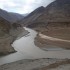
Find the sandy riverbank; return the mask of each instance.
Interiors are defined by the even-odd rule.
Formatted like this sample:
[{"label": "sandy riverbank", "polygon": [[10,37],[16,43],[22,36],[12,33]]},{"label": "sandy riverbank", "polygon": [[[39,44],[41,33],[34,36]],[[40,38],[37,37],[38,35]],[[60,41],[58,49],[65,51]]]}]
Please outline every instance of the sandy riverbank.
[{"label": "sandy riverbank", "polygon": [[36,46],[40,47],[41,48],[55,47],[56,48],[57,47],[65,49],[70,49],[70,28],[62,28],[54,29],[56,28],[53,29],[45,30],[41,32],[38,33],[35,39],[35,42]]},{"label": "sandy riverbank", "polygon": [[49,47],[54,48],[52,47],[59,48],[57,47],[65,49],[70,49],[70,42],[59,41],[46,39],[42,38],[38,35],[35,39],[35,45],[41,48],[51,48]]}]

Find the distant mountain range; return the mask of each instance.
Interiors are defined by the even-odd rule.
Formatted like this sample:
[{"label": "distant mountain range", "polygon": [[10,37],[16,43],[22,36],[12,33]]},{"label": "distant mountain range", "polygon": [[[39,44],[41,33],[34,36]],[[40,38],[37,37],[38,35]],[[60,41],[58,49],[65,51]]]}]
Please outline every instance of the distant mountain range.
[{"label": "distant mountain range", "polygon": [[0,17],[4,18],[5,19],[11,23],[13,23],[23,18],[24,18],[24,16],[20,14],[16,13],[8,12],[4,10],[0,9]]},{"label": "distant mountain range", "polygon": [[22,19],[16,23],[22,24],[24,26],[30,24],[32,23],[30,22],[32,22],[38,18],[45,10],[46,9],[42,6],[36,9],[25,17],[23,18],[25,19]]}]

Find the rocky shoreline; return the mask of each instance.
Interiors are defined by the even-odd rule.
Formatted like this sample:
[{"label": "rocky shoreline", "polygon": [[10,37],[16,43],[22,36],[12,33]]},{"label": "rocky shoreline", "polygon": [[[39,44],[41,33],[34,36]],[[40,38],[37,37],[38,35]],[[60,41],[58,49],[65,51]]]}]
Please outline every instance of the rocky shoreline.
[{"label": "rocky shoreline", "polygon": [[[21,30],[17,31],[17,34],[16,34],[17,36],[14,35],[15,34],[15,32],[14,33],[13,32],[11,36],[8,36],[8,37],[2,39],[2,38],[0,39],[0,45],[1,47],[0,47],[0,56],[8,55],[8,54],[16,52],[16,50],[12,47],[12,45],[11,45],[14,41],[28,34],[29,32],[26,30],[24,28],[22,29],[22,33]],[[3,46],[5,47],[3,48]],[[21,33],[20,32],[21,32]],[[13,35],[13,36],[12,35]],[[5,48],[6,47],[6,48]]]},{"label": "rocky shoreline", "polygon": [[[9,22],[5,20],[4,21],[6,21],[5,23],[0,23],[0,56],[7,55],[8,54],[16,52],[16,50],[12,47],[12,45],[11,45],[17,39],[21,38],[22,36],[24,36],[29,33],[27,30],[24,29],[22,26],[20,26],[20,24],[16,24],[14,23],[14,24],[10,24]],[[2,19],[3,20],[3,19]]]},{"label": "rocky shoreline", "polygon": [[[62,65],[64,65],[60,68],[63,69],[63,66],[68,64],[70,69],[70,60],[68,59],[63,59],[65,60],[59,59],[54,59],[46,58],[48,59],[42,58],[44,59],[27,59],[14,62],[6,64],[0,66],[0,70],[49,70],[54,68],[58,69],[56,68]],[[69,70],[68,68],[67,70]]]}]

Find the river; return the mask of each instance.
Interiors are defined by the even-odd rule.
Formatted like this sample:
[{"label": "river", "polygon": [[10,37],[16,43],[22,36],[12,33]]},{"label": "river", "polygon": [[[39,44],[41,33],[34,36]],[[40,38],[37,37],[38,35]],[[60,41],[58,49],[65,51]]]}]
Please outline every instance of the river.
[{"label": "river", "polygon": [[27,35],[26,35],[19,39],[15,41],[14,42],[12,45],[17,52],[6,56],[0,57],[0,65],[12,62],[17,61],[23,59],[30,59],[43,58],[54,58],[63,59],[67,58],[70,59],[70,50],[61,50],[55,51],[53,50],[49,51],[45,51],[36,46],[35,47],[34,40],[35,36],[36,38],[37,32],[31,29],[25,27],[25,30],[28,30],[30,33]]}]

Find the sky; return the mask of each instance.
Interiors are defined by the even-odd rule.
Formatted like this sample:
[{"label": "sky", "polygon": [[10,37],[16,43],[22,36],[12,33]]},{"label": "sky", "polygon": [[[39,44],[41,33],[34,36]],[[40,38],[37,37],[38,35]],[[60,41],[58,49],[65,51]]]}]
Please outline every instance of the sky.
[{"label": "sky", "polygon": [[0,0],[0,8],[10,12],[21,13],[19,14],[24,14],[32,12],[32,11],[40,6],[44,6],[45,7],[50,3],[54,1],[55,0]]}]

